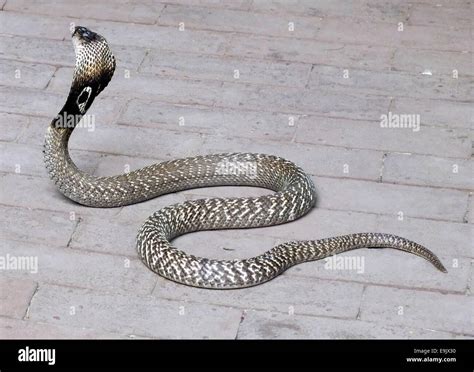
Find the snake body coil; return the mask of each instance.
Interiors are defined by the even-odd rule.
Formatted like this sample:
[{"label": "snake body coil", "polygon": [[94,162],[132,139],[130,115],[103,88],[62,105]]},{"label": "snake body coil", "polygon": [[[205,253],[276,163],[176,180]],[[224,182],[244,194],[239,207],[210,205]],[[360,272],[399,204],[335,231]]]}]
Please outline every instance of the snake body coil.
[{"label": "snake body coil", "polygon": [[151,215],[140,229],[137,240],[137,249],[140,257],[150,269],[164,277],[183,284],[206,288],[239,288],[251,286],[270,280],[295,264],[312,260],[316,260],[353,249],[367,247],[389,247],[412,253],[425,258],[442,271],[446,271],[436,256],[427,249],[416,243],[394,235],[378,233],[360,233],[312,241],[295,241],[282,244],[259,256],[243,260],[216,260],[197,257],[185,253],[172,246],[170,241],[176,237],[194,231],[214,229],[246,228],[276,225],[294,220],[304,215],[315,205],[316,197],[313,182],[298,166],[284,159],[270,155],[247,153],[231,153],[192,157],[155,164],[132,172],[111,177],[97,177],[79,170],[71,160],[68,150],[69,137],[98,94],[105,88],[112,77],[115,67],[115,60],[104,38],[83,27],[76,27],[72,37],[76,54],[76,64],[71,89],[64,107],[48,127],[44,149],[44,157],[47,170],[61,192],[69,198],[81,204],[94,207],[117,207],[144,201],[164,194],[199,187],[229,185],[257,186],[274,190],[273,194],[251,198],[212,198],[189,201],[164,208]]}]

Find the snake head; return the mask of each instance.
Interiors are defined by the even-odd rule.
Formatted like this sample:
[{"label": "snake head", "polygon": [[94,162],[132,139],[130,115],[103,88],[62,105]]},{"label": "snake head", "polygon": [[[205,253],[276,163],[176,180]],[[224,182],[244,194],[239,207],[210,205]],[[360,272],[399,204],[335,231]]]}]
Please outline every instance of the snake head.
[{"label": "snake head", "polygon": [[115,58],[111,51],[105,38],[98,34],[84,27],[80,26],[75,28],[72,34],[72,39],[76,56],[76,60],[72,83],[68,97],[64,106],[58,115],[53,120],[52,125],[56,127],[75,127],[82,117],[87,111],[95,99],[99,94],[109,83],[113,75],[116,65]]},{"label": "snake head", "polygon": [[105,38],[98,34],[84,27],[80,26],[75,28],[72,34],[72,39],[76,56],[76,60],[72,83],[68,98],[64,108],[69,114],[80,115],[84,115],[91,105],[93,101],[108,84],[112,78],[115,68],[115,58],[111,51]]},{"label": "snake head", "polygon": [[92,31],[85,27],[82,26],[78,26],[74,28],[72,35],[72,36],[75,47],[77,43],[77,45],[86,43],[96,41],[104,40],[104,38],[100,35]]},{"label": "snake head", "polygon": [[90,106],[94,98],[107,86],[113,75],[115,68],[115,59],[104,37],[82,26],[77,26],[73,31],[72,38],[76,56],[76,61],[72,85],[71,92],[76,95],[76,105],[80,113],[84,114]]},{"label": "snake head", "polygon": [[109,83],[114,73],[116,62],[105,38],[98,34],[84,27],[79,26],[75,28],[72,34],[72,39],[76,56],[76,60],[72,83],[68,97],[64,106],[52,122],[52,125],[57,128],[72,127],[76,126],[99,94]]}]

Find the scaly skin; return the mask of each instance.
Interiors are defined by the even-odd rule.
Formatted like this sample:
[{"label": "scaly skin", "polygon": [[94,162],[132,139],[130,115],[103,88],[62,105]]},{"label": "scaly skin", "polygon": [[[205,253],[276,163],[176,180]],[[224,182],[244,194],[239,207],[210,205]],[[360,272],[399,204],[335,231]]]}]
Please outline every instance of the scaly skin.
[{"label": "scaly skin", "polygon": [[[69,156],[68,143],[71,134],[98,94],[106,87],[112,76],[115,68],[115,60],[104,38],[80,26],[74,31],[73,38],[76,54],[76,66],[70,93],[64,107],[48,127],[44,149],[45,165],[52,179],[63,194],[78,203],[93,207],[117,207],[136,203],[168,193],[200,187],[230,185],[241,185],[261,187],[272,190],[276,193],[254,198],[212,198],[189,201],[161,209],[148,218],[140,230],[137,239],[137,248],[139,256],[150,269],[166,278],[182,284],[204,288],[224,289],[250,287],[268,281],[292,266],[306,261],[317,260],[357,248],[392,248],[408,252],[425,258],[441,271],[446,272],[445,268],[434,254],[419,244],[394,235],[379,233],[361,233],[310,241],[297,241],[284,243],[259,256],[243,260],[214,260],[186,254],[171,245],[171,241],[178,236],[200,230],[247,228],[277,225],[295,220],[309,212],[317,200],[313,183],[303,170],[291,162],[276,156],[250,153],[230,153],[191,157],[155,164],[132,172],[111,177],[97,177],[81,171],[76,167]],[[74,115],[73,126],[67,127],[61,119]]]}]

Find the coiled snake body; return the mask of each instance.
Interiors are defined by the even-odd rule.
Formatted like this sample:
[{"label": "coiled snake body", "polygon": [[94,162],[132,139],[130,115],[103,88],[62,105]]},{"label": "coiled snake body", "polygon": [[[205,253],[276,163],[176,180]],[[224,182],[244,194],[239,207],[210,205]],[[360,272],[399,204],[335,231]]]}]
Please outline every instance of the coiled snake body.
[{"label": "coiled snake body", "polygon": [[48,127],[44,149],[44,157],[47,170],[61,192],[69,198],[81,204],[94,207],[115,207],[136,203],[168,193],[192,188],[222,185],[241,185],[262,187],[274,190],[273,194],[250,198],[213,198],[189,201],[164,208],[151,215],[140,229],[137,239],[137,248],[139,256],[150,269],[164,277],[183,284],[206,288],[239,288],[251,286],[270,280],[292,266],[305,261],[316,260],[356,248],[389,247],[409,252],[425,258],[442,271],[446,271],[442,264],[432,252],[416,243],[394,235],[379,233],[361,233],[310,241],[295,241],[282,244],[259,256],[243,260],[216,260],[197,257],[184,253],[171,245],[171,240],[180,235],[199,230],[259,227],[280,224],[294,220],[304,215],[315,205],[316,197],[313,182],[298,166],[284,159],[270,155],[247,153],[231,153],[192,157],[164,162],[113,177],[97,177],[79,170],[71,160],[68,150],[69,137],[98,94],[105,88],[112,77],[115,67],[115,60],[105,39],[101,36],[83,27],[76,27],[73,34],[73,42],[76,54],[76,62],[72,85],[65,105]]}]

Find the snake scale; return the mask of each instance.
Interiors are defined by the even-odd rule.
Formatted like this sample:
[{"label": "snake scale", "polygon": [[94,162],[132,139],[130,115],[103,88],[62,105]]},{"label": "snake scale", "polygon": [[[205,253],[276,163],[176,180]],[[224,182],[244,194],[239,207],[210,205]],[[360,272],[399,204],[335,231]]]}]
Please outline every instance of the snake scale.
[{"label": "snake scale", "polygon": [[395,235],[380,233],[360,233],[311,241],[294,241],[281,244],[256,257],[240,260],[217,260],[198,257],[186,253],[174,247],[170,241],[181,235],[200,230],[249,228],[276,225],[295,220],[309,212],[316,203],[315,189],[311,179],[303,170],[293,163],[277,156],[249,153],[228,153],[191,157],[159,163],[120,175],[108,177],[98,177],[84,172],[77,168],[69,156],[68,143],[71,134],[91,105],[96,96],[107,86],[115,70],[115,59],[105,39],[98,34],[84,27],[76,27],[72,36],[76,59],[72,85],[64,106],[48,127],[44,147],[44,159],[47,170],[60,191],[67,197],[80,204],[93,207],[117,207],[137,203],[165,194],[193,188],[224,185],[253,186],[271,189],[274,193],[259,197],[237,198],[212,198],[193,200],[163,208],[150,216],[140,229],[137,239],[137,250],[140,258],[149,268],[161,276],[179,283],[197,287],[220,289],[240,288],[252,286],[268,281],[292,266],[306,261],[317,260],[357,248],[392,248],[408,252],[425,258],[441,271],[447,272],[439,259],[430,251],[417,243]]}]

